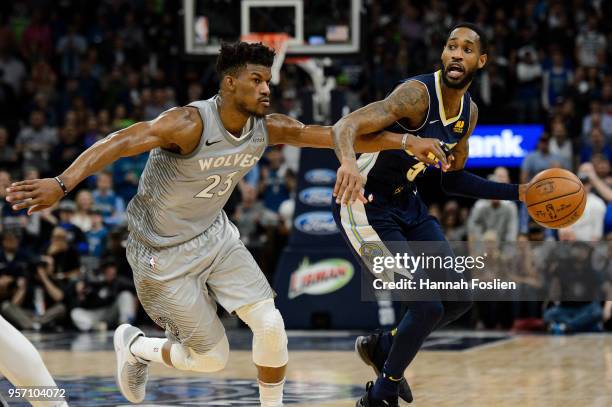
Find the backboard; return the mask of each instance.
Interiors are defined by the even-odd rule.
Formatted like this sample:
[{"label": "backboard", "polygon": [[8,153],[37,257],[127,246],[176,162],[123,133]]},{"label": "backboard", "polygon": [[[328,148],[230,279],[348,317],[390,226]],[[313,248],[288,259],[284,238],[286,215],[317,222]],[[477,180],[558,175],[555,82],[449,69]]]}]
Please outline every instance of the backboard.
[{"label": "backboard", "polygon": [[189,54],[204,55],[216,55],[221,41],[236,41],[243,35],[255,32],[277,33],[286,32],[291,38],[288,43],[287,55],[328,55],[358,53],[360,46],[360,36],[361,0],[183,0],[184,6],[185,51]]}]

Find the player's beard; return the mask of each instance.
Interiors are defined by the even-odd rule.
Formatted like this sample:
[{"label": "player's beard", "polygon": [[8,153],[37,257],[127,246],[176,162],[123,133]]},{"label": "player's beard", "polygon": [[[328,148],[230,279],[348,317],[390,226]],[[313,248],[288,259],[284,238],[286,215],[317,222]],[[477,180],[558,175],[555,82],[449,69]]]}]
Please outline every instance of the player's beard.
[{"label": "player's beard", "polygon": [[266,111],[262,112],[255,109],[249,108],[246,103],[240,103],[238,106],[240,110],[244,113],[254,117],[259,118],[265,117],[266,113]]},{"label": "player's beard", "polygon": [[443,70],[441,76],[444,83],[448,88],[457,89],[462,89],[469,85],[473,79],[477,71],[472,71],[466,72],[464,78],[459,82],[453,82],[449,81],[446,75],[446,66]]}]

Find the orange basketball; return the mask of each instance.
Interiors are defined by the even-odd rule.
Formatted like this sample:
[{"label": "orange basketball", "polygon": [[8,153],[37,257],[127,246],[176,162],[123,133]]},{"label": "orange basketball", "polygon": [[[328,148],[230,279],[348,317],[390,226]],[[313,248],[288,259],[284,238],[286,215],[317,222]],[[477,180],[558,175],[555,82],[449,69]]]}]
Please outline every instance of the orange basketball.
[{"label": "orange basketball", "polygon": [[586,193],[583,185],[576,175],[566,170],[559,168],[551,168],[538,173],[530,182],[527,189],[525,202],[530,216],[539,224],[545,227],[557,229],[567,227],[573,224],[582,216],[586,203]]}]

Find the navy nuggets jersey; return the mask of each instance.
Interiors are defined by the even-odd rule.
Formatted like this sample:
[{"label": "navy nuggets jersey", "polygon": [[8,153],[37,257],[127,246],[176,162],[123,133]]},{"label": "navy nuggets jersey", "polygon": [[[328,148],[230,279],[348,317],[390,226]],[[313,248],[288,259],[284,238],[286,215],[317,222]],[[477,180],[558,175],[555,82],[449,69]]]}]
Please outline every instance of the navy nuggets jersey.
[{"label": "navy nuggets jersey", "polygon": [[[433,73],[425,74],[403,80],[398,85],[412,80],[420,82],[425,85],[429,94],[429,105],[427,115],[421,126],[415,129],[409,128],[407,124],[400,120],[385,130],[400,133],[410,133],[425,138],[436,138],[444,142],[448,149],[452,149],[460,139],[466,135],[469,127],[470,117],[470,98],[469,93],[464,94],[459,113],[456,117],[446,118],[442,101],[441,86],[441,70]],[[392,194],[413,182],[417,176],[421,175],[426,170],[426,164],[419,161],[407,152],[402,150],[388,150],[379,152],[363,154],[358,158],[358,166],[362,175],[366,177],[365,191],[388,191]]]}]

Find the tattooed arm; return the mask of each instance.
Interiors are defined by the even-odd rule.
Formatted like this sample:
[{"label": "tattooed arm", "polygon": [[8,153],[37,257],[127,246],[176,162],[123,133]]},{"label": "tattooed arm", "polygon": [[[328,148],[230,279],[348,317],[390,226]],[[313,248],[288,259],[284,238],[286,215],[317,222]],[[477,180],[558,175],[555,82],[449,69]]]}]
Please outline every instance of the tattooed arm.
[{"label": "tattooed arm", "polygon": [[[411,128],[419,128],[426,119],[429,103],[429,96],[425,86],[421,83],[416,81],[408,81],[395,89],[388,97],[383,100],[375,102],[353,112],[339,120],[333,127],[333,138],[336,154],[341,164],[338,170],[334,194],[337,198],[337,202],[351,203],[358,199],[366,203],[365,198],[361,192],[364,182],[357,167],[354,146],[355,141],[358,136],[380,131],[401,119],[407,120]],[[408,142],[409,150],[417,157],[430,164],[435,164],[435,160],[427,157],[430,152],[434,154],[446,168],[448,164],[444,153],[435,139],[423,139],[410,135]]]}]

